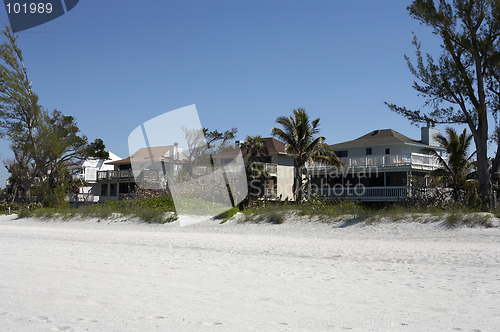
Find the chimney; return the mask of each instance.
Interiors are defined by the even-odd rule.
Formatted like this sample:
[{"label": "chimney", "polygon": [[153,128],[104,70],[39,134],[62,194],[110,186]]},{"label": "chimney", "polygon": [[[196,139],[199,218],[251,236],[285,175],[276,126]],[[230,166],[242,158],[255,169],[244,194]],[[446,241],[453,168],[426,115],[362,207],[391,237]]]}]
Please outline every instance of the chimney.
[{"label": "chimney", "polygon": [[427,126],[421,128],[421,142],[424,144],[431,146],[439,146],[438,142],[436,141],[435,136],[440,134],[440,129],[435,127],[436,122],[432,120],[427,120]]},{"label": "chimney", "polygon": [[182,147],[180,147],[178,143],[177,144],[175,141],[174,146],[171,147],[169,156],[174,160],[179,160],[180,158],[180,153],[182,153]]}]

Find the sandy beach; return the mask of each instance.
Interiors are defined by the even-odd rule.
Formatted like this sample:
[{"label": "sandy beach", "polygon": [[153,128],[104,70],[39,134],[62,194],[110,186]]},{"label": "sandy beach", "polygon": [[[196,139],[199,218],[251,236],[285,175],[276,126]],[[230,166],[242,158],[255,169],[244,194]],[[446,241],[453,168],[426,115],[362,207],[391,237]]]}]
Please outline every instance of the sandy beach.
[{"label": "sandy beach", "polygon": [[470,228],[446,229],[439,223],[382,223],[374,225],[355,224],[346,227],[318,222],[301,222],[290,220],[281,225],[229,222],[222,224],[211,219],[182,228],[178,222],[162,225],[134,221],[98,220],[47,221],[0,216],[0,330],[7,331],[281,331],[496,331],[500,325],[500,228]]}]

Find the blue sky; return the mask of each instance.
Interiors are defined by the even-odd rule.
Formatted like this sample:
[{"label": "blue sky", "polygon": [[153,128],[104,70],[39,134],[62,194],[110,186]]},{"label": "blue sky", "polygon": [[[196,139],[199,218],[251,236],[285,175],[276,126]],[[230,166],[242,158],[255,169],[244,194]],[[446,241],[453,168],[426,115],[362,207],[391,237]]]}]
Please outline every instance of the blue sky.
[{"label": "blue sky", "polygon": [[[76,118],[83,133],[91,139],[102,138],[108,149],[122,157],[128,156],[127,138],[130,132],[141,123],[165,112],[196,103],[203,127],[222,130],[238,127],[238,139],[244,139],[247,134],[268,136],[277,116],[290,114],[293,108],[304,107],[313,118],[320,117],[321,134],[330,144],[353,139],[375,129],[391,128],[413,138],[420,139],[420,130],[387,108],[383,102],[388,101],[411,107],[421,107],[423,102],[411,87],[413,80],[402,55],[413,55],[412,32],[416,32],[423,42],[424,50],[437,54],[440,46],[430,31],[409,17],[405,8],[411,1],[391,0],[379,1],[287,0],[172,0],[166,1],[82,0],[71,12],[48,23],[20,33],[19,41],[35,92],[39,95],[41,104],[48,110],[57,109]],[[0,161],[11,157],[7,141],[0,143]],[[0,175],[0,186],[4,185],[8,176],[2,164]],[[0,8],[0,24],[8,24],[5,8]]]}]

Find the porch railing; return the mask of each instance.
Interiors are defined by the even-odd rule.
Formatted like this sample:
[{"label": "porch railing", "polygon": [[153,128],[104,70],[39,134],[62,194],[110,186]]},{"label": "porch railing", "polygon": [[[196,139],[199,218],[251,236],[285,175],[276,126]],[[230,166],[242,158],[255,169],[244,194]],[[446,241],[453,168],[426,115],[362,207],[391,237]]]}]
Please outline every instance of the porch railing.
[{"label": "porch railing", "polygon": [[[110,170],[106,171],[98,171],[98,180],[119,180],[117,181],[134,180],[134,174],[132,170]],[[140,180],[157,180],[161,178],[162,172],[158,170],[144,170],[139,174]]]},{"label": "porch railing", "polygon": [[422,191],[414,188],[404,186],[392,187],[366,187],[362,186],[346,187],[337,186],[339,187],[327,188],[320,188],[312,189],[312,194],[317,194],[321,197],[328,199],[336,199],[369,200],[394,201],[406,198],[407,197],[414,197],[422,194]]},{"label": "porch railing", "polygon": [[[407,154],[381,155],[372,155],[356,157],[345,157],[339,158],[345,167],[354,168],[359,168],[376,167],[380,168],[393,167],[406,167],[423,168],[433,170],[442,166],[436,157],[430,155],[418,153],[411,153]],[[330,168],[332,166],[317,163],[316,165],[309,165],[308,169],[311,170]]]}]

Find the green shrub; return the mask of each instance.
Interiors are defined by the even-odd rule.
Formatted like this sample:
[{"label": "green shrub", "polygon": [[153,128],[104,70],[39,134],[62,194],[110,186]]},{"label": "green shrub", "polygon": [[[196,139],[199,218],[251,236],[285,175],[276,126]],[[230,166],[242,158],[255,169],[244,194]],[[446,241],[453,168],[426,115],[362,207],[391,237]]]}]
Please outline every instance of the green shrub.
[{"label": "green shrub", "polygon": [[151,208],[155,209],[157,208],[161,208],[170,211],[174,212],[175,208],[174,203],[172,198],[167,196],[161,196],[159,197],[146,198],[138,199],[134,199],[130,201],[131,206],[137,206]]},{"label": "green shrub", "polygon": [[0,212],[8,212],[10,207],[11,214],[12,213],[16,213],[24,209],[30,210],[34,210],[38,209],[42,207],[41,204],[37,203],[29,203],[25,204],[14,202],[10,203],[0,203]]}]

